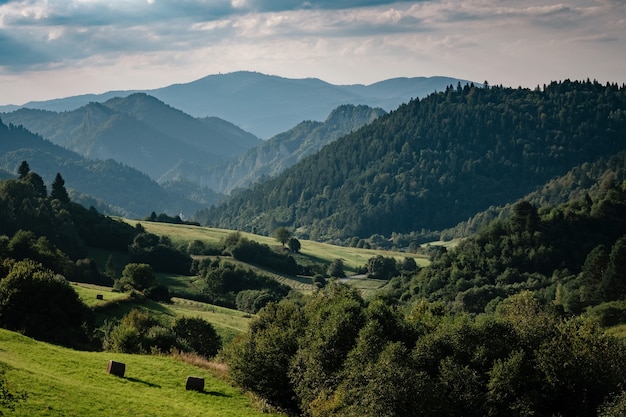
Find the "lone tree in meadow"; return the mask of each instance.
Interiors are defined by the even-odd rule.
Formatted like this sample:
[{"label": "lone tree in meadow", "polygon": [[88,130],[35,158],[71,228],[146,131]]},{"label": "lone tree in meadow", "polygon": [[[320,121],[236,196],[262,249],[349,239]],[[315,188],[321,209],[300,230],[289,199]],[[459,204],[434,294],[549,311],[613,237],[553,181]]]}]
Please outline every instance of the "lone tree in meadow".
[{"label": "lone tree in meadow", "polygon": [[133,289],[140,291],[148,290],[156,285],[156,278],[150,265],[141,263],[129,263],[124,268],[118,285],[124,290]]},{"label": "lone tree in meadow", "polygon": [[284,227],[280,227],[275,230],[273,236],[274,234],[275,239],[280,242],[283,246],[288,242],[292,235],[290,231],[286,228]]}]

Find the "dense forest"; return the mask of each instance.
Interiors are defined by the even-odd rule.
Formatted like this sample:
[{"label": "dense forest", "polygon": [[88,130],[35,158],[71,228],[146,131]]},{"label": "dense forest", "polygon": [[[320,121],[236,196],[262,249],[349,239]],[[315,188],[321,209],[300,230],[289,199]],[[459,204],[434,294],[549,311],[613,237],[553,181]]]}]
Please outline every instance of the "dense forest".
[{"label": "dense forest", "polygon": [[420,100],[416,99],[327,147],[276,177],[234,194],[222,204],[200,212],[196,217],[199,222],[216,226],[268,234],[278,226],[290,227],[300,237],[315,239],[366,237],[376,234],[408,233],[449,228],[485,209],[517,200],[556,176],[564,174],[575,166],[617,153],[624,148],[624,132],[626,128],[626,88],[613,84],[601,85],[593,81],[579,82],[555,82],[534,90],[470,85],[453,87]]},{"label": "dense forest", "polygon": [[246,335],[225,349],[234,381],[275,405],[296,415],[323,416],[385,415],[390,416],[621,416],[626,410],[626,395],[623,388],[626,365],[626,344],[608,335],[605,328],[626,322],[626,181],[604,183],[597,194],[540,209],[525,200],[513,205],[510,216],[492,222],[453,249],[436,248],[430,265],[410,274],[398,273],[378,295],[366,300],[348,287],[335,282],[304,301],[290,298],[261,310]]}]

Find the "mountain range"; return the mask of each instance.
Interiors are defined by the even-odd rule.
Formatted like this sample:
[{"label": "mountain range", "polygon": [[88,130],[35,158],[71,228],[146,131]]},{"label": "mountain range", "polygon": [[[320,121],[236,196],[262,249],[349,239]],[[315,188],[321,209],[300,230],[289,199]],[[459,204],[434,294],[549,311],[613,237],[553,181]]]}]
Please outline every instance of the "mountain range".
[{"label": "mountain range", "polygon": [[[39,174],[46,184],[51,184],[57,173],[61,173],[73,201],[80,203],[87,207],[92,206],[102,212],[135,218],[147,216],[151,211],[192,214],[204,205],[187,199],[178,193],[167,191],[145,174],[114,160],[90,160],[34,134],[22,127],[4,124],[0,120],[0,170],[3,178],[15,177],[20,161],[27,161],[31,169]],[[216,202],[216,199],[207,203]]]},{"label": "mountain range", "polygon": [[113,98],[103,103],[92,102],[75,110],[60,112],[24,108],[1,115],[5,123],[23,126],[60,146],[72,150],[89,159],[112,159],[138,169],[156,180],[181,160],[207,165],[230,159],[261,143],[259,139],[226,121],[216,118],[197,119],[169,106],[153,97],[142,93],[135,93],[123,98]]},{"label": "mountain range", "polygon": [[90,94],[37,102],[29,102],[21,106],[0,106],[0,112],[10,112],[22,107],[60,112],[74,110],[93,102],[104,102],[115,97],[126,97],[133,93],[140,92],[146,93],[194,117],[217,117],[228,121],[261,138],[266,139],[283,132],[306,120],[324,121],[333,109],[343,104],[365,105],[382,108],[388,112],[416,97],[422,97],[434,91],[443,91],[449,85],[465,84],[471,81],[445,77],[421,77],[388,79],[369,85],[335,85],[315,78],[292,79],[253,72],[241,71],[232,73],[210,75],[192,82],[177,84],[150,90],[111,91],[101,94]]}]

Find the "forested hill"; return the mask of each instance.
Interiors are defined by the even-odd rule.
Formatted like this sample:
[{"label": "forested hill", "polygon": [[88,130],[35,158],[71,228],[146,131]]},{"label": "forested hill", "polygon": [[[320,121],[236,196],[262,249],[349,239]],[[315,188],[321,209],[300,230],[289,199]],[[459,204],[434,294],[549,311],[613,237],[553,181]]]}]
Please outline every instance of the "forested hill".
[{"label": "forested hill", "polygon": [[188,200],[176,193],[165,190],[152,180],[147,175],[113,160],[89,160],[73,152],[52,143],[20,126],[6,125],[0,119],[0,170],[15,175],[17,168],[22,161],[28,161],[32,169],[39,173],[46,183],[50,184],[58,172],[62,172],[68,190],[72,195],[72,200],[88,207],[93,206],[106,213],[134,217],[144,217],[152,211],[178,213],[193,213],[199,208],[198,204]]},{"label": "forested hill", "polygon": [[577,165],[615,154],[626,147],[626,86],[565,80],[532,90],[519,88],[457,86],[402,106],[390,114],[335,142],[274,178],[234,195],[222,204],[199,213],[198,220],[215,226],[269,233],[277,226],[293,227],[300,235],[315,239],[373,235],[448,228],[493,205],[500,205],[517,200],[556,176],[564,174]]},{"label": "forested hill", "polygon": [[244,188],[264,177],[275,176],[304,158],[319,151],[322,147],[355,130],[383,115],[385,111],[379,108],[373,108],[363,105],[342,105],[333,110],[323,123],[309,120],[300,123],[291,129],[273,137],[236,158],[222,164],[210,165],[200,165],[181,161],[172,169],[160,179],[161,184],[168,180],[177,180],[181,178],[186,178],[222,193],[227,193],[236,188]]}]

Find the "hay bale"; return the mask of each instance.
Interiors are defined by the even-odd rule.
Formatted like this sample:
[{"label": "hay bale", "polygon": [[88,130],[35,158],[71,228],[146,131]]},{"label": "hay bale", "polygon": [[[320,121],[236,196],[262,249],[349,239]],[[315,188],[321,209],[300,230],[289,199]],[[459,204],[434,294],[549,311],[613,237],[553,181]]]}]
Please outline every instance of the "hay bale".
[{"label": "hay bale", "polygon": [[196,391],[201,392],[204,390],[204,378],[191,376],[188,376],[186,382],[186,390],[192,390]]},{"label": "hay bale", "polygon": [[96,297],[97,300],[103,300],[103,295],[101,294],[97,294]]},{"label": "hay bale", "polygon": [[120,377],[124,377],[125,369],[125,364],[123,363],[110,360],[107,367],[107,373]]}]

